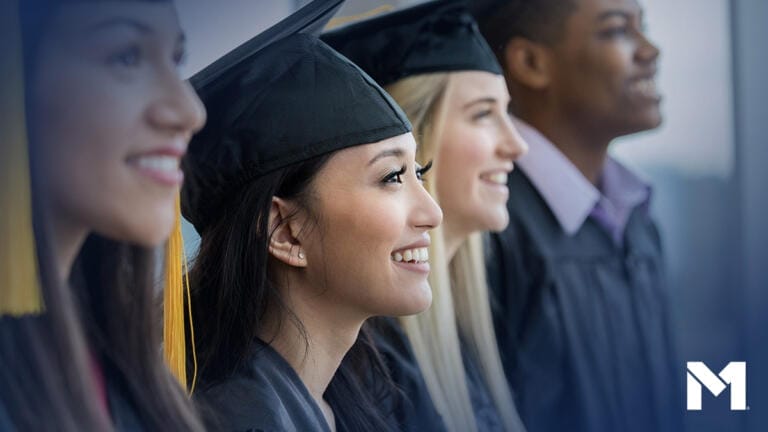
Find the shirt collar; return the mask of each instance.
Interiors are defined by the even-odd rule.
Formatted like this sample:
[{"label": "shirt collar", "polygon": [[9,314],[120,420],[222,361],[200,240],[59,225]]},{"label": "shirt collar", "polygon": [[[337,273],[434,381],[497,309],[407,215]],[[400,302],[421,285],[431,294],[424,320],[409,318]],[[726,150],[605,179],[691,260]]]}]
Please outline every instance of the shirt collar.
[{"label": "shirt collar", "polygon": [[517,161],[517,165],[522,169],[552,211],[564,231],[569,235],[574,235],[581,227],[599,203],[611,206],[610,214],[615,215],[622,232],[632,208],[649,202],[651,193],[650,185],[617,161],[608,157],[601,176],[601,190],[595,187],[555,145],[540,132],[522,120],[512,117],[514,123],[523,139],[528,143],[529,151]]}]

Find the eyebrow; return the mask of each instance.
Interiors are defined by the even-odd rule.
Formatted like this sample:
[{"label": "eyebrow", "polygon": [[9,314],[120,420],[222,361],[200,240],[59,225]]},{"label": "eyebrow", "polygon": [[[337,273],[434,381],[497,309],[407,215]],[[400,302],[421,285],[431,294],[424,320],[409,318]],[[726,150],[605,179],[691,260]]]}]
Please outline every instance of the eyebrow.
[{"label": "eyebrow", "polygon": [[381,152],[374,157],[369,161],[368,166],[372,165],[377,161],[383,158],[390,157],[396,157],[400,158],[404,156],[405,152],[402,148],[398,148],[391,149],[385,150]]},{"label": "eyebrow", "polygon": [[109,28],[119,26],[127,26],[143,34],[149,34],[154,32],[151,27],[137,20],[126,17],[114,17],[99,22],[89,27],[87,32],[95,32],[102,31]]},{"label": "eyebrow", "polygon": [[[115,17],[97,23],[91,26],[87,30],[88,33],[98,32],[113,27],[125,26],[131,28],[144,35],[149,35],[154,33],[154,30],[149,26],[137,20],[125,17]],[[185,45],[187,40],[186,34],[182,31],[179,31],[176,42],[179,45]]]},{"label": "eyebrow", "polygon": [[493,97],[486,97],[478,99],[469,102],[464,105],[462,109],[467,109],[477,104],[485,103],[494,104],[497,102],[497,99]]}]

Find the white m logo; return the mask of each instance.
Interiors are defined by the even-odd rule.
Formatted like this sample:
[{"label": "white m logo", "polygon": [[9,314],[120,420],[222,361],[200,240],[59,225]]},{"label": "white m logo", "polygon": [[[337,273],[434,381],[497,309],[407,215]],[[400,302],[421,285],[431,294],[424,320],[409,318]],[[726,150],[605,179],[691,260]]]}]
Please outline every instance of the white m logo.
[{"label": "white m logo", "polygon": [[746,362],[731,362],[716,375],[702,362],[687,362],[687,410],[702,410],[702,384],[716,397],[722,393],[729,384],[731,388],[731,398],[730,405],[732,410],[742,411],[747,409],[746,404]]}]

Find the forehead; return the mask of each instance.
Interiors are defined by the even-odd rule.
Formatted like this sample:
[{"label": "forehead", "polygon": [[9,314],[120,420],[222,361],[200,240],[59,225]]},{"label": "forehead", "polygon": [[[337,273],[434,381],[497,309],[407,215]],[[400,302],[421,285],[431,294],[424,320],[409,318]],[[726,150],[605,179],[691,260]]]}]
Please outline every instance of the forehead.
[{"label": "forehead", "polygon": [[478,98],[492,98],[502,100],[508,99],[508,91],[503,76],[483,71],[463,71],[452,73],[449,83],[449,93],[452,99],[459,103],[469,102]]},{"label": "forehead", "polygon": [[163,35],[164,34],[178,34],[180,30],[177,13],[173,4],[168,1],[72,1],[59,4],[49,25],[51,30],[78,35],[86,35],[123,29],[134,30],[144,33]]},{"label": "forehead", "polygon": [[[390,151],[397,150],[401,150],[404,157],[410,160],[414,158],[416,148],[416,144],[412,133],[405,134],[385,139],[375,143],[364,144],[351,147],[337,151],[329,160],[328,165],[350,165],[362,167],[367,167],[370,161],[378,156],[384,151],[391,155]],[[394,158],[383,157],[378,160],[390,160]],[[396,156],[398,160],[403,158],[400,156]]]},{"label": "forehead", "polygon": [[601,16],[608,12],[619,12],[631,15],[639,14],[643,11],[639,0],[576,0],[577,8],[572,18],[576,19],[580,18],[594,21],[599,20]]}]

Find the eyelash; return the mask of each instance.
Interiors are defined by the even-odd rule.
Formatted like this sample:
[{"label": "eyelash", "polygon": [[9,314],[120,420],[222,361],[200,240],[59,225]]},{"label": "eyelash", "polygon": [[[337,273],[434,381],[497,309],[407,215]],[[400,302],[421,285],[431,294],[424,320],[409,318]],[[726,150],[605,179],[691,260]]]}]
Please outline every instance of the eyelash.
[{"label": "eyelash", "polygon": [[431,159],[425,166],[420,168],[416,170],[417,177],[420,181],[424,182],[424,177],[431,169],[433,165],[433,161]]},{"label": "eyelash", "polygon": [[[382,183],[389,184],[397,183],[402,185],[403,181],[401,177],[405,174],[407,169],[404,164],[398,171],[394,171],[389,173],[382,179]],[[426,173],[429,172],[432,167],[432,160],[423,167],[416,169],[416,173],[417,179],[421,182],[423,182],[423,178]]]},{"label": "eyelash", "polygon": [[389,173],[382,179],[382,183],[388,184],[395,183],[402,183],[402,179],[400,177],[405,174],[406,170],[406,166],[404,164],[398,171],[394,171]]},{"label": "eyelash", "polygon": [[[134,68],[139,67],[141,63],[144,59],[142,49],[137,45],[133,45],[109,56],[107,61],[109,65],[117,67],[128,68]],[[187,52],[183,49],[175,52],[171,59],[175,67],[181,67],[186,63],[187,57]]]}]

